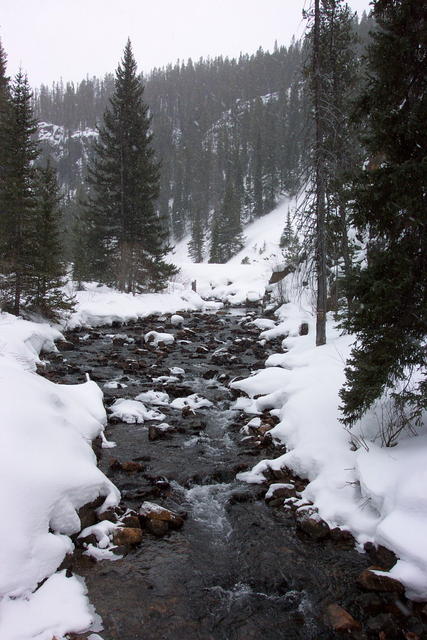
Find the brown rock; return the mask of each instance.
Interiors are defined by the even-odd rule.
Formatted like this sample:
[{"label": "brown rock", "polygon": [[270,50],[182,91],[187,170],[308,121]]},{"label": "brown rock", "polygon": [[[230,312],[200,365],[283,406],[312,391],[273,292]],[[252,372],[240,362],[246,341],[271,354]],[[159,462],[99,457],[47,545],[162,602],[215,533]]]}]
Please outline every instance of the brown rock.
[{"label": "brown rock", "polygon": [[141,464],[137,462],[132,461],[129,461],[121,463],[121,469],[126,472],[141,472],[144,470],[144,466]]},{"label": "brown rock", "polygon": [[169,526],[168,522],[159,520],[148,520],[146,524],[147,530],[151,533],[159,537],[164,536],[169,530]]},{"label": "brown rock", "polygon": [[131,528],[140,528],[140,523],[139,519],[137,515],[127,515],[121,519],[121,523],[126,527]]},{"label": "brown rock", "polygon": [[353,618],[347,611],[337,604],[334,603],[329,605],[326,612],[328,621],[333,630],[339,632],[347,632],[361,629],[360,623]]},{"label": "brown rock", "polygon": [[286,487],[279,487],[275,489],[274,489],[270,497],[266,498],[266,502],[270,503],[270,501],[278,499],[284,500],[284,499],[292,497],[296,497],[296,492],[294,487],[290,488]]},{"label": "brown rock", "polygon": [[195,411],[188,405],[187,405],[183,407],[182,412],[182,417],[188,417],[192,415],[195,415]]},{"label": "brown rock", "polygon": [[183,526],[183,518],[177,514],[169,510],[154,503],[148,502],[144,502],[141,506],[139,512],[140,520],[141,518],[143,524],[147,524],[148,522],[157,521],[166,522],[170,528],[177,529]]},{"label": "brown rock", "polygon": [[297,527],[305,533],[310,537],[315,540],[320,540],[325,538],[330,534],[330,529],[326,522],[317,517],[314,517],[306,512],[301,513],[297,511],[296,513],[297,523]]},{"label": "brown rock", "polygon": [[382,571],[382,569],[378,567],[370,567],[364,570],[357,578],[357,583],[363,588],[369,591],[380,591],[396,593],[400,595],[404,595],[404,587],[398,580],[386,575],[379,575],[373,571]]},{"label": "brown rock", "polygon": [[98,518],[96,514],[96,510],[104,503],[105,497],[100,496],[93,501],[82,506],[78,511],[78,515],[80,519],[81,527],[80,525],[81,530],[93,525],[98,522]]},{"label": "brown rock", "polygon": [[98,514],[98,519],[99,521],[103,521],[107,520],[114,523],[117,521],[117,516],[115,508],[110,508],[103,511],[104,512]]},{"label": "brown rock", "polygon": [[397,560],[397,557],[394,552],[381,545],[376,546],[371,542],[367,542],[364,546],[364,550],[368,555],[372,563],[376,566],[380,567],[384,570],[388,571],[394,566]]},{"label": "brown rock", "polygon": [[68,351],[75,350],[75,344],[72,342],[65,340],[58,340],[60,341],[56,341],[56,345],[59,350],[62,351]]},{"label": "brown rock", "polygon": [[113,543],[118,546],[127,545],[134,545],[139,544],[142,540],[142,532],[140,528],[120,527],[115,529],[113,533]]}]

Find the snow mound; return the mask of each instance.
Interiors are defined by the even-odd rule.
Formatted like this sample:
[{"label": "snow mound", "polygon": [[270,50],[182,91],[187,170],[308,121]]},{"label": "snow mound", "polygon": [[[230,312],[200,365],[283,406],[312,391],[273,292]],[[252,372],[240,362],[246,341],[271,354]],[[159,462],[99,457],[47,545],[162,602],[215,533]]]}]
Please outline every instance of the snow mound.
[{"label": "snow mound", "polygon": [[[0,637],[10,639],[36,637],[49,639],[55,636],[62,637],[65,631],[81,631],[87,629],[93,617],[88,605],[85,588],[76,577],[66,578],[64,572],[54,573],[66,554],[72,551],[73,545],[69,536],[79,531],[81,523],[76,510],[100,496],[104,497],[103,509],[119,502],[119,492],[97,467],[90,441],[102,434],[106,421],[101,391],[93,381],[80,385],[58,385],[33,373],[41,350],[54,350],[53,341],[62,336],[56,329],[0,314],[1,349],[0,366],[0,411],[2,463],[0,470],[0,499],[7,524],[0,531]],[[35,592],[36,587],[45,577],[49,579]]]},{"label": "snow mound", "polygon": [[151,410],[147,410],[145,406],[142,402],[135,400],[120,398],[110,407],[111,411],[111,417],[120,420],[129,424],[142,424],[146,420],[162,420],[165,416],[157,411]]}]

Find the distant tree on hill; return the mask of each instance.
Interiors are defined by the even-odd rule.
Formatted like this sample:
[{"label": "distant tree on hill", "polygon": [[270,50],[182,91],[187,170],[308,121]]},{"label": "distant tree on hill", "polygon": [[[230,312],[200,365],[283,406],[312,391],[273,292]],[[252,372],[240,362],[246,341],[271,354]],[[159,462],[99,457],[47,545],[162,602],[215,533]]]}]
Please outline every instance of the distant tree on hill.
[{"label": "distant tree on hill", "polygon": [[104,114],[103,123],[99,130],[99,138],[94,147],[95,155],[89,167],[88,232],[92,250],[93,276],[103,282],[113,284],[123,291],[132,292],[163,289],[168,277],[176,273],[176,268],[163,260],[170,249],[166,242],[167,233],[156,213],[154,204],[159,192],[159,166],[154,157],[148,109],[142,98],[144,88],[136,73],[136,63],[133,56],[130,40],[124,50],[123,60],[116,70],[115,91]]},{"label": "distant tree on hill", "polygon": [[221,209],[214,214],[211,235],[211,244],[210,257],[209,261],[213,263],[224,263],[231,259],[237,253],[242,249],[244,245],[241,221],[241,206],[238,189],[230,171],[226,180],[225,191]]}]

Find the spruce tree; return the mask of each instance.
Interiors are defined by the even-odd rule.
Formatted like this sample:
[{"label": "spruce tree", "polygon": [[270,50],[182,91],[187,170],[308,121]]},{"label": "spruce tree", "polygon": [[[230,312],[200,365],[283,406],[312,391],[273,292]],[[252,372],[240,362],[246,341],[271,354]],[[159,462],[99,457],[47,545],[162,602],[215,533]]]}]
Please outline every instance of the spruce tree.
[{"label": "spruce tree", "polygon": [[[368,49],[368,70],[367,85],[359,106],[360,119],[367,124],[366,142],[371,158],[365,169],[357,174],[354,183],[354,199],[353,222],[359,231],[369,237],[366,263],[355,269],[349,282],[349,294],[353,299],[353,313],[347,324],[348,329],[356,333],[357,341],[346,370],[347,382],[341,393],[345,424],[351,425],[388,389],[392,388],[399,381],[407,379],[413,369],[425,370],[425,338],[427,323],[427,231],[426,227],[427,191],[426,185],[427,167],[427,19],[423,3],[416,0],[375,0],[373,12],[379,26]],[[424,377],[418,385],[397,395],[398,402],[406,404],[407,415],[417,417],[426,406],[427,386]]]},{"label": "spruce tree", "polygon": [[60,241],[61,197],[55,172],[48,162],[47,167],[35,169],[34,182],[35,205],[32,223],[34,227],[33,235],[34,239],[32,257],[31,255],[32,270],[28,288],[27,307],[39,313],[44,317],[53,318],[59,317],[62,311],[69,311],[73,306],[72,301],[63,290],[66,273],[66,266],[62,257],[63,251]]},{"label": "spruce tree", "polygon": [[154,207],[159,191],[159,166],[154,157],[148,107],[142,100],[144,88],[136,72],[136,64],[129,39],[122,60],[117,69],[114,93],[104,114],[103,124],[99,129],[99,138],[95,145],[95,156],[89,168],[89,183],[88,228],[90,243],[93,248],[93,276],[104,282],[116,285],[122,291],[135,292],[147,290],[160,290],[165,286],[167,278],[177,272],[176,268],[163,260],[170,249],[166,243],[166,233]]},{"label": "spruce tree", "polygon": [[0,272],[4,275],[1,285],[2,307],[19,316],[23,296],[28,292],[29,280],[33,273],[33,241],[35,201],[33,188],[34,162],[38,155],[37,143],[34,138],[37,128],[33,115],[31,104],[32,96],[26,75],[21,71],[17,74],[11,89],[11,98],[2,126],[2,137],[4,144],[2,155],[2,179],[0,183],[0,253],[1,259]]},{"label": "spruce tree", "polygon": [[214,214],[211,235],[211,241],[210,262],[224,263],[231,259],[244,245],[240,215],[241,213],[241,206],[238,194],[238,190],[232,176],[230,168],[227,176],[223,201],[221,209]]}]

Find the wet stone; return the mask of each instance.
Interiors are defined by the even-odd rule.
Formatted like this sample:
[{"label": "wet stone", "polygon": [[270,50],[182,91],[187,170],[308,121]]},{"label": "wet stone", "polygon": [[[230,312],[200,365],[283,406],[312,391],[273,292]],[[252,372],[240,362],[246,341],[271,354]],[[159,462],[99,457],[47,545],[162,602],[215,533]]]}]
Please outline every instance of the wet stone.
[{"label": "wet stone", "polygon": [[140,527],[121,527],[114,530],[113,535],[113,543],[118,546],[125,546],[129,545],[132,546],[141,543],[142,539],[142,532]]},{"label": "wet stone", "polygon": [[360,623],[353,618],[354,617],[338,604],[330,604],[327,608],[326,612],[328,621],[333,630],[337,632],[349,632],[361,629]]},{"label": "wet stone", "polygon": [[378,567],[371,567],[365,570],[357,577],[357,583],[363,588],[369,591],[390,592],[402,595],[404,594],[404,587],[398,580],[386,575],[379,575],[373,571],[382,571],[382,569]]}]

